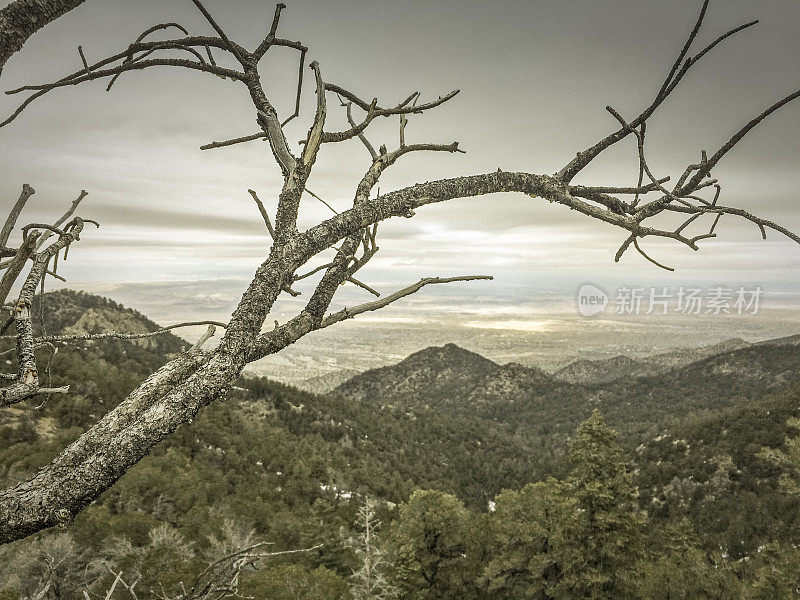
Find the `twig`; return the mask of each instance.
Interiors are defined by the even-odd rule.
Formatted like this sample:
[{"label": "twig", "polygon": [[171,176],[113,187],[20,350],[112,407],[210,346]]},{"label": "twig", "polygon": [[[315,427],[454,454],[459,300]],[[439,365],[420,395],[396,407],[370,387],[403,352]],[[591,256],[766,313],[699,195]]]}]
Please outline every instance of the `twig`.
[{"label": "twig", "polygon": [[203,345],[207,340],[214,336],[216,330],[214,325],[209,325],[207,331],[198,339],[196,343],[192,346],[191,351],[198,351]]},{"label": "twig", "polygon": [[[297,89],[296,94],[295,109],[294,113],[291,115],[281,123],[282,127],[289,123],[290,121],[299,116],[301,95],[302,91],[304,66],[305,64],[306,50],[304,47],[301,51],[299,60],[298,77]],[[276,15],[278,15],[280,11],[276,11]]]},{"label": "twig", "polygon": [[266,139],[267,135],[264,131],[259,131],[257,133],[228,140],[222,141],[216,141],[200,146],[200,150],[206,150],[218,148],[255,140],[262,139]]},{"label": "twig", "polygon": [[152,332],[142,333],[127,333],[107,332],[95,334],[72,334],[43,336],[35,339],[34,342],[55,342],[84,340],[117,339],[141,339],[163,334],[177,328],[204,325],[218,326],[223,328],[227,328],[227,324],[216,321],[192,321],[188,322],[184,322],[164,327]]},{"label": "twig", "polygon": [[305,187],[305,191],[309,193],[313,197],[319,201],[332,211],[335,214],[339,214],[339,212],[327,202],[313,192],[307,187]]},{"label": "twig", "polygon": [[[80,203],[89,193],[82,189],[78,196],[72,203],[70,207],[53,225],[57,228],[69,219],[74,213]],[[37,250],[41,248],[46,240],[52,235],[52,231],[45,231],[45,232],[37,245]]]},{"label": "twig", "polygon": [[376,296],[380,298],[380,293],[378,292],[368,285],[355,278],[351,276],[347,278],[347,282],[348,281]]},{"label": "twig", "polygon": [[231,52],[243,66],[246,64],[245,58],[238,47],[231,42],[231,41],[199,0],[192,0],[197,7],[209,23],[219,35],[221,39],[225,42]]},{"label": "twig", "polygon": [[263,204],[258,197],[256,192],[252,189],[248,189],[248,191],[251,195],[256,203],[271,237],[275,240],[275,231],[272,224],[268,214]]},{"label": "twig", "polygon": [[644,252],[639,245],[635,236],[633,239],[633,244],[636,249],[642,256],[655,265],[659,267],[668,271],[674,271],[674,268],[668,267],[657,261]]},{"label": "twig", "polygon": [[418,282],[384,297],[384,298],[350,308],[346,308],[338,312],[332,314],[324,318],[320,325],[320,329],[333,324],[366,312],[378,310],[400,299],[416,292],[427,285],[452,283],[462,281],[485,280],[492,280],[494,276],[478,275],[473,276],[466,276],[443,278],[435,277],[422,279]]}]

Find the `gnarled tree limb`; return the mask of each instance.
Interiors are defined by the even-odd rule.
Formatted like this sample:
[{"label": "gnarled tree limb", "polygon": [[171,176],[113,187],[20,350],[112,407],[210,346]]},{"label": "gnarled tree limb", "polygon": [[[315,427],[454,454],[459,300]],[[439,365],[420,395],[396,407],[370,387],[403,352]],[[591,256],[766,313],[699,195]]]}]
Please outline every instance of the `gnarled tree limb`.
[{"label": "gnarled tree limb", "polygon": [[[417,115],[451,100],[458,92],[419,105],[416,91],[392,108],[382,108],[375,100],[368,102],[340,86],[323,81],[318,63],[313,62],[317,94],[316,111],[300,158],[291,153],[281,121],[259,74],[258,63],[273,45],[298,50],[302,70],[306,49],[301,43],[275,37],[283,5],[277,6],[270,31],[252,54],[228,37],[198,0],[194,0],[219,37],[188,37],[149,43],[140,36],[128,49],[49,84],[19,88],[33,93],[5,124],[18,115],[30,102],[57,88],[75,85],[100,77],[111,78],[130,70],[170,65],[230,78],[247,89],[261,133],[205,146],[212,148],[265,137],[283,176],[272,233],[274,243],[246,289],[216,349],[206,352],[197,347],[174,359],[146,379],[135,391],[32,477],[0,493],[0,543],[14,540],[69,519],[101,494],[157,444],[211,402],[223,397],[247,363],[280,350],[307,334],[370,310],[380,309],[429,285],[490,278],[486,276],[429,278],[377,300],[351,308],[330,312],[336,291],[359,272],[377,252],[376,224],[393,217],[410,217],[418,207],[450,200],[503,192],[516,192],[563,206],[627,232],[616,260],[631,246],[656,265],[665,266],[645,253],[639,242],[645,237],[663,237],[698,251],[698,242],[711,237],[722,214],[748,219],[765,232],[769,227],[800,243],[800,238],[784,227],[743,210],[718,204],[721,187],[709,177],[712,169],[752,128],[800,94],[791,94],[747,124],[711,157],[701,152],[701,162],[689,164],[671,191],[663,186],[670,178],[657,176],[645,157],[645,125],[685,76],[710,50],[754,22],[732,29],[695,54],[689,55],[709,4],[705,2],[695,26],[652,102],[629,123],[610,108],[621,128],[575,156],[555,175],[502,171],[427,182],[372,196],[372,192],[384,171],[407,153],[427,151],[461,152],[457,144],[406,144],[402,121],[400,146],[392,151],[366,143],[372,160],[354,190],[352,207],[300,232],[297,228],[297,216],[316,157],[329,144],[360,137],[377,117]],[[607,149],[629,135],[635,136],[639,177],[635,186],[570,185],[573,178]],[[271,309],[283,290],[292,292],[291,283],[322,273],[304,309],[283,325],[262,332]],[[29,306],[32,293],[47,271],[47,262],[76,238],[83,221],[73,220],[70,225],[49,227],[60,239],[36,255],[16,308]],[[24,384],[31,371],[29,356],[36,345],[25,318],[15,319],[20,375],[7,389]],[[325,91],[337,93],[348,111],[349,130],[325,132]],[[242,71],[220,68],[209,50],[230,53],[242,67]],[[686,220],[675,229],[661,226],[654,220],[665,213],[680,213]],[[333,249],[336,256],[302,275],[295,274],[312,259]],[[714,215],[709,231],[692,236],[686,231],[706,215]],[[162,57],[157,53],[188,50],[196,59]],[[366,113],[359,123],[352,117],[352,104]],[[16,256],[19,251],[0,246],[4,256]],[[272,226],[260,201],[259,206],[268,228]],[[714,186],[713,200],[702,196]],[[207,50],[209,61],[199,56],[199,49]],[[300,77],[295,114],[303,85]],[[634,195],[632,202],[619,198]]]}]

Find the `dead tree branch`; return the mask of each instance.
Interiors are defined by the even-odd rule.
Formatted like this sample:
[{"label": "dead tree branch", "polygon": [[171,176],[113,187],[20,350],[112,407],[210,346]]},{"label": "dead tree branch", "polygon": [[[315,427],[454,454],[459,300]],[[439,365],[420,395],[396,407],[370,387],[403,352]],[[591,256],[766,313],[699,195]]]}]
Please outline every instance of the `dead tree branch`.
[{"label": "dead tree branch", "polygon": [[9,58],[15,53],[20,50],[27,39],[41,28],[80,5],[85,0],[15,0],[0,11],[0,72]]},{"label": "dead tree branch", "polygon": [[[190,36],[154,42],[145,39],[152,27],[119,53],[92,64],[82,61],[81,69],[54,82],[24,86],[9,93],[31,93],[1,126],[12,121],[32,102],[57,89],[101,78],[112,79],[125,72],[163,66],[179,67],[228,78],[247,91],[260,132],[203,147],[214,148],[265,138],[283,177],[273,223],[256,194],[251,192],[274,242],[242,296],[217,347],[206,352],[198,347],[171,360],[148,378],[122,402],[29,479],[0,492],[0,543],[17,539],[66,520],[96,499],[155,446],[207,405],[223,397],[247,363],[279,351],[309,333],[395,302],[429,285],[488,279],[490,275],[426,279],[366,304],[331,312],[336,293],[347,280],[375,294],[360,274],[378,250],[376,224],[394,217],[411,217],[419,207],[453,199],[514,192],[562,206],[626,232],[616,260],[631,246],[656,266],[669,268],[645,253],[640,242],[646,237],[666,238],[698,251],[698,242],[714,237],[716,225],[723,214],[751,221],[765,234],[770,228],[800,243],[800,238],[785,227],[740,209],[719,204],[720,187],[710,174],[724,156],[764,119],[800,96],[800,91],[790,94],[761,113],[712,154],[702,153],[700,162],[690,162],[671,190],[664,186],[671,178],[658,175],[647,159],[645,141],[647,123],[692,68],[715,47],[756,23],[746,23],[729,31],[692,55],[692,48],[706,14],[706,0],[695,25],[652,102],[630,121],[609,108],[620,128],[579,153],[555,175],[502,171],[430,181],[384,193],[372,194],[384,172],[405,154],[426,151],[460,153],[459,144],[405,143],[406,117],[436,108],[454,98],[459,90],[422,104],[416,91],[391,108],[380,107],[376,98],[369,103],[343,87],[324,81],[319,63],[312,61],[317,105],[299,158],[291,151],[282,125],[299,115],[306,47],[302,43],[276,37],[283,5],[277,5],[269,31],[253,53],[231,39],[198,0],[192,0],[218,35]],[[85,221],[75,217],[70,222],[38,227],[57,236],[57,241],[26,256],[28,249],[0,247],[0,252],[15,265],[33,263],[18,301],[12,305],[20,370],[12,384],[0,389],[0,405],[40,392],[33,351],[52,337],[34,340],[30,320],[30,298],[60,251],[76,240]],[[359,137],[370,153],[370,162],[353,192],[353,206],[299,232],[297,217],[307,184],[317,158],[327,143],[338,143]],[[299,52],[300,66],[295,114],[281,121],[257,66],[270,48],[278,46]],[[636,139],[636,186],[572,185],[573,178],[606,150],[628,136]],[[262,332],[275,302],[284,291],[294,294],[292,283],[315,276],[319,278],[303,310],[284,324]],[[400,145],[394,151],[381,144],[377,152],[364,133],[376,117],[400,117]],[[326,92],[337,93],[348,114],[348,129],[326,132]],[[234,56],[242,70],[220,68],[210,49]],[[658,224],[655,218],[677,212],[685,220],[676,228]],[[706,232],[691,236],[687,230],[710,214],[714,221]],[[306,264],[333,249],[336,255],[313,269]],[[359,120],[352,116],[353,105],[364,113]],[[23,243],[40,232],[34,228],[23,239]],[[706,196],[714,186],[713,199]]]},{"label": "dead tree branch", "polygon": [[31,195],[35,194],[35,190],[27,184],[24,184],[22,191],[18,199],[12,208],[0,232],[0,246],[6,246],[10,235],[16,223],[18,217]]}]

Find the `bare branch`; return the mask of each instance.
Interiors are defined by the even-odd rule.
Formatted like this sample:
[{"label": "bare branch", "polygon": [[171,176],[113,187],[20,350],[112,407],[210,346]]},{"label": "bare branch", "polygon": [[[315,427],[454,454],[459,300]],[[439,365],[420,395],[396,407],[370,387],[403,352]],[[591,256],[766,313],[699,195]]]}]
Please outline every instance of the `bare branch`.
[{"label": "bare branch", "polygon": [[[169,40],[145,42],[140,42],[132,44],[125,50],[90,65],[89,69],[93,71],[101,67],[105,67],[119,60],[125,60],[139,52],[147,52],[155,48],[166,50],[170,49],[183,50],[188,47],[197,47],[201,48],[214,47],[226,50],[227,46],[220,38],[201,36],[191,36],[184,38]],[[54,82],[43,84],[29,84],[4,92],[10,95],[28,91],[42,91],[57,83],[64,85],[68,82],[86,74],[87,69],[83,68]],[[94,72],[91,79],[95,78]],[[241,73],[237,76],[241,78]],[[237,73],[235,70],[230,72]]]},{"label": "bare branch", "polygon": [[[304,311],[312,317],[315,323],[320,322],[331,302],[339,286],[348,280],[377,295],[376,291],[359,281],[352,276],[367,263],[378,250],[375,240],[376,229],[373,227],[372,233],[367,228],[352,232],[346,236],[334,259],[319,282]],[[382,173],[400,157],[410,152],[427,150],[438,151],[458,152],[458,143],[447,145],[423,144],[402,147],[390,153],[382,146],[382,154],[375,159],[357,187],[353,207],[362,207],[368,204],[370,191],[376,184]],[[364,252],[360,259],[354,259],[355,252],[363,242]]]},{"label": "bare branch", "polygon": [[[115,576],[114,585],[113,583],[110,590],[112,593],[116,583],[118,580],[131,596],[133,600],[139,600],[134,588],[140,579],[138,579],[131,584],[127,584],[122,577],[123,571],[116,573],[108,566],[106,564],[106,567],[111,575]],[[91,600],[88,592],[84,591],[85,600]]]},{"label": "bare branch", "polygon": [[364,120],[359,124],[352,126],[349,130],[338,132],[324,132],[322,139],[323,143],[344,141],[353,138],[366,129],[373,119],[377,117],[385,117],[404,114],[419,113],[441,105],[456,96],[460,90],[454,90],[442,97],[430,102],[414,106],[407,105],[417,93],[412,94],[408,99],[392,108],[382,108],[377,105],[377,100],[367,103],[351,92],[335,84],[326,82],[325,86],[327,90],[338,94],[363,109],[367,113]]},{"label": "bare branch", "polygon": [[281,12],[287,6],[280,2],[276,7],[269,33],[254,52],[253,55],[258,61],[275,41],[275,38],[280,18]]},{"label": "bare branch", "polygon": [[707,161],[678,192],[682,195],[696,190],[703,178],[709,175],[711,171],[725,155],[755,127],[773,113],[790,102],[800,97],[800,89],[785,97],[768,108],[740,129],[718,150]]},{"label": "bare branch", "polygon": [[[310,255],[344,238],[350,231],[362,229],[367,226],[393,216],[403,216],[421,206],[457,198],[499,192],[521,192],[533,197],[539,197],[564,205],[585,215],[635,233],[639,237],[652,236],[670,238],[697,250],[696,242],[709,236],[689,238],[673,231],[643,226],[639,218],[599,208],[569,194],[558,179],[546,176],[501,171],[479,175],[446,179],[420,184],[385,194],[370,201],[368,206],[355,207],[329,219],[305,232],[314,248]],[[659,209],[691,213],[699,211],[729,213],[752,220],[758,218],[742,210],[725,207],[688,206],[663,206]],[[762,224],[777,231],[800,243],[800,238],[787,229],[762,219]]]},{"label": "bare branch", "polygon": [[297,160],[290,150],[276,112],[274,108],[267,99],[258,83],[250,81],[249,86],[257,109],[258,117],[257,121],[266,135],[275,158],[281,168],[284,177],[288,179],[292,177],[296,168]]},{"label": "bare branch", "polygon": [[[0,127],[7,125],[19,116],[30,103],[51,91],[58,88],[77,85],[92,80],[108,76],[114,76],[127,71],[140,70],[156,66],[169,66],[185,68],[207,72],[218,76],[229,77],[235,80],[243,79],[243,74],[233,70],[205,63],[173,58],[160,58],[156,59],[142,60],[124,62],[117,66],[104,69],[95,69],[95,65],[91,67],[91,72],[80,71],[75,75],[47,84],[32,86],[28,86],[5,92],[11,94],[27,90],[37,90],[22,102],[14,112],[6,119],[0,123]],[[126,53],[122,53],[115,58],[123,58]],[[168,47],[162,43],[163,47]],[[111,62],[107,60],[103,63]]]},{"label": "bare branch", "polygon": [[239,593],[239,578],[243,569],[265,559],[270,558],[312,552],[321,548],[322,543],[308,548],[271,552],[258,551],[270,542],[261,542],[236,551],[212,562],[199,574],[188,591],[184,591],[177,600],[219,600],[227,596],[241,597]]},{"label": "bare branch", "polygon": [[575,157],[557,173],[556,177],[568,183],[595,158],[606,149],[623,139],[647,120],[674,90],[687,72],[693,66],[712,49],[724,40],[743,30],[755,25],[757,21],[751,22],[735,28],[718,38],[693,58],[688,59],[680,66],[681,62],[687,54],[699,30],[705,15],[709,0],[705,0],[699,17],[693,29],[678,58],[673,64],[669,73],[653,102],[636,117],[629,125],[611,134],[585,150],[577,153]]},{"label": "bare branch", "polygon": [[0,304],[4,303],[14,284],[28,260],[33,255],[39,235],[37,231],[25,238],[17,253],[8,266],[0,282]]},{"label": "bare branch", "polygon": [[267,135],[265,132],[261,131],[253,134],[224,141],[216,141],[200,146],[200,150],[206,150],[218,148],[261,139],[266,139]]},{"label": "bare branch", "polygon": [[160,30],[165,30],[171,28],[175,28],[181,31],[184,35],[189,36],[188,30],[181,25],[177,23],[173,22],[166,22],[168,23],[163,23],[152,26],[146,30],[135,39],[134,45],[137,44],[150,34]]},{"label": "bare branch", "polygon": [[[123,65],[141,62],[148,56],[159,50],[170,49],[175,49],[188,52],[197,58],[200,65],[208,65],[203,56],[196,50],[188,46],[176,46],[167,41],[163,43],[158,43],[147,51],[140,55],[134,58],[131,53],[123,62]],[[110,91],[117,80],[124,71],[120,70],[112,76],[106,87],[106,92]],[[91,75],[90,71],[87,70],[87,75]],[[213,66],[216,67],[215,63]],[[225,77],[220,75],[220,77]]]},{"label": "bare branch", "polygon": [[31,195],[35,194],[35,190],[27,184],[23,184],[22,191],[18,199],[12,208],[0,232],[0,246],[5,246],[16,223],[18,217]]},{"label": "bare branch", "polygon": [[318,266],[307,272],[301,275],[297,275],[293,276],[293,282],[295,282],[309,277],[315,274],[320,271],[331,267],[334,263],[330,262]]},{"label": "bare branch", "polygon": [[657,261],[644,252],[639,245],[636,237],[633,237],[633,244],[637,251],[646,259],[655,265],[659,267],[668,271],[674,271],[674,268],[668,267]]},{"label": "bare branch", "polygon": [[[81,190],[79,195],[72,203],[69,209],[53,224],[55,227],[59,227],[71,217],[81,202],[88,194],[85,190]],[[52,235],[52,231],[45,231],[36,247],[38,251],[43,246],[45,241]]]},{"label": "bare branch", "polygon": [[347,277],[346,281],[348,281],[376,296],[376,297],[380,297],[380,293],[375,290],[375,289],[364,283],[354,277],[350,276],[351,277]]},{"label": "bare branch", "polygon": [[258,197],[256,192],[252,189],[248,189],[248,191],[251,195],[256,203],[271,237],[275,240],[275,231],[272,224],[268,214],[263,204]]},{"label": "bare branch", "polygon": [[284,286],[283,287],[281,291],[288,293],[291,297],[296,297],[301,295],[301,292],[295,290],[288,284]]},{"label": "bare branch", "polygon": [[691,216],[675,230],[677,234],[678,233],[682,232],[685,228],[697,219],[702,216],[702,213],[698,212]]},{"label": "bare branch", "polygon": [[43,336],[34,339],[36,343],[45,342],[53,342],[84,341],[106,339],[125,339],[130,340],[147,338],[163,334],[175,329],[185,327],[206,325],[227,328],[228,324],[217,321],[202,320],[204,321],[188,321],[160,328],[154,331],[145,333],[129,333],[107,332],[92,334],[72,334]]},{"label": "bare branch", "polygon": [[308,192],[310,195],[319,201],[332,211],[335,214],[339,214],[339,212],[323,199],[310,190],[307,186],[304,191]]},{"label": "bare branch", "polygon": [[89,75],[90,73],[90,69],[88,63],[84,54],[83,49],[81,45],[78,45],[77,49],[82,62],[83,63],[86,74]]},{"label": "bare branch", "polygon": [[[401,147],[405,146],[405,128],[407,124],[407,118],[406,114],[400,114],[400,128],[399,132],[400,144]],[[413,106],[415,106],[417,101],[419,97],[419,93],[417,92],[411,96],[413,96]]]},{"label": "bare branch", "polygon": [[225,43],[230,51],[243,66],[246,64],[246,57],[242,52],[240,47],[232,43],[228,37],[199,0],[192,0],[199,10]]},{"label": "bare branch", "polygon": [[[378,154],[363,132],[363,127],[357,136],[369,153],[372,159],[374,160],[378,158]],[[347,119],[354,131],[359,128],[358,127],[353,118],[352,113],[352,102],[344,103],[340,98],[341,105],[345,107]],[[377,99],[373,99],[373,104],[377,102]],[[401,140],[401,146],[404,145]],[[405,116],[402,114],[401,118]]]},{"label": "bare branch", "polygon": [[632,234],[625,240],[617,251],[614,258],[615,263],[619,261],[624,253],[636,238],[636,234]]},{"label": "bare branch", "polygon": [[301,51],[299,59],[298,78],[294,113],[282,122],[280,126],[284,126],[299,115],[303,81],[303,75],[306,53],[307,52],[304,47]]},{"label": "bare branch", "polygon": [[415,293],[427,285],[436,284],[443,284],[461,281],[484,280],[492,280],[494,276],[482,275],[475,275],[473,276],[466,276],[443,278],[438,277],[424,278],[418,282],[395,292],[381,299],[377,300],[350,308],[346,308],[325,318],[320,327],[326,327],[343,320],[352,318],[359,314],[372,311],[378,310],[402,298]]},{"label": "bare branch", "polygon": [[377,310],[418,291],[427,285],[451,283],[460,281],[483,280],[492,280],[493,276],[465,276],[446,278],[424,278],[418,282],[377,300],[350,308],[346,308],[317,321],[309,312],[305,310],[288,322],[270,331],[263,333],[258,337],[251,353],[248,357],[248,363],[277,352],[290,345],[311,331],[327,327],[366,312]]},{"label": "bare branch", "polygon": [[268,35],[274,38],[276,34],[277,29],[279,22],[281,11],[286,8],[286,5],[282,3],[277,3],[275,11],[272,24]]},{"label": "bare branch", "polygon": [[323,139],[323,129],[326,118],[325,84],[322,79],[320,70],[317,61],[313,61],[310,65],[315,74],[317,99],[317,106],[313,124],[308,134],[302,155],[302,162],[308,168],[312,167]]},{"label": "bare branch", "polygon": [[195,352],[199,351],[203,347],[204,343],[214,336],[216,330],[214,325],[209,325],[207,330],[197,341],[192,347],[190,351]]},{"label": "bare branch", "polygon": [[721,215],[726,214],[740,217],[757,225],[762,233],[762,237],[766,240],[766,229],[771,229],[778,232],[796,242],[800,244],[800,236],[788,229],[769,220],[758,217],[744,210],[733,207],[721,206],[708,206],[696,207],[674,206],[669,206],[665,209],[672,212],[691,213],[695,212]]},{"label": "bare branch", "polygon": [[[65,226],[64,231],[59,231],[59,239],[43,251],[35,255],[34,264],[21,288],[19,299],[13,311],[14,322],[16,331],[16,351],[18,362],[18,375],[16,383],[8,387],[0,389],[0,406],[5,406],[22,401],[40,393],[40,384],[36,362],[35,351],[38,346],[34,343],[30,310],[32,298],[38,285],[47,271],[47,265],[52,257],[71,243],[78,240],[85,221],[76,217]],[[29,236],[25,234],[25,240],[35,247],[38,232],[34,232]],[[27,260],[20,257],[22,265]],[[27,233],[27,226],[22,230]],[[12,271],[10,267],[7,275]]]},{"label": "bare branch", "polygon": [[669,73],[658,93],[656,97],[657,99],[664,96],[673,80],[673,78],[680,67],[701,27],[707,11],[710,0],[704,0],[700,13],[692,30],[679,55],[673,64]]}]

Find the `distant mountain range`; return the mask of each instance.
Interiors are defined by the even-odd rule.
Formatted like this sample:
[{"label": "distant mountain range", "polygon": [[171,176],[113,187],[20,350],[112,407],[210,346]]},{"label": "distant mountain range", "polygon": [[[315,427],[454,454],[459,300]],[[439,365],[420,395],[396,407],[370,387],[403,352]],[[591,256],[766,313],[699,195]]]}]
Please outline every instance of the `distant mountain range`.
[{"label": "distant mountain range", "polygon": [[[661,374],[675,368],[682,367],[712,356],[752,346],[767,346],[796,345],[800,344],[800,335],[797,335],[758,342],[749,342],[739,338],[732,338],[716,344],[692,348],[685,348],[658,353],[651,356],[634,358],[624,355],[601,359],[579,359],[551,372],[553,378],[565,382],[586,385],[603,384],[625,378],[632,379]],[[305,391],[318,394],[331,392],[337,387],[359,375],[358,370],[347,368],[317,376],[294,381],[293,385]],[[385,372],[380,367],[370,371]],[[434,353],[435,346],[422,351],[429,350]],[[448,343],[445,349],[454,345]]]},{"label": "distant mountain range", "polygon": [[539,369],[512,363],[501,365],[453,344],[423,349],[394,365],[366,371],[337,386],[330,394],[370,403],[432,408],[453,414],[470,415],[508,423],[518,428],[531,429],[541,434],[569,432],[595,408],[601,408],[616,427],[640,431],[648,426],[656,428],[694,413],[720,409],[774,390],[800,385],[800,335],[755,343],[734,338],[713,346],[668,352],[640,360],[622,356],[596,361],[580,360],[551,374]]},{"label": "distant mountain range", "polygon": [[743,348],[753,344],[738,338],[732,338],[717,344],[696,348],[679,349],[657,354],[646,358],[634,359],[623,355],[601,360],[579,360],[553,373],[556,378],[573,383],[593,384],[610,382],[622,378],[634,378],[659,374],[674,368],[684,366],[711,356]]}]

